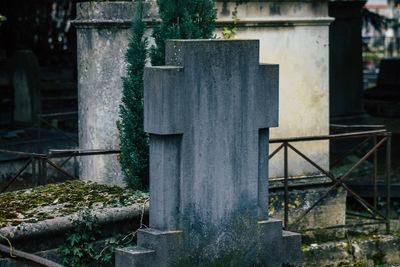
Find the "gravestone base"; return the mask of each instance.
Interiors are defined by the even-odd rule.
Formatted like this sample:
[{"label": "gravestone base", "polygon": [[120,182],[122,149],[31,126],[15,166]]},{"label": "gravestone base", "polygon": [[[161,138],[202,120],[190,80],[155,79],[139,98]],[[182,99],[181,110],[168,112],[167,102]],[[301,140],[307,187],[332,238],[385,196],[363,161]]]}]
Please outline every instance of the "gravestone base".
[{"label": "gravestone base", "polygon": [[[189,247],[185,243],[183,231],[161,231],[149,228],[147,229],[142,229],[138,231],[137,242],[138,246],[118,249],[116,251],[115,267],[132,266],[184,266],[188,264],[191,266],[200,266],[204,264],[209,265],[214,263],[218,265],[231,266],[233,262],[237,263],[238,259],[233,255],[231,259],[225,256],[222,258],[197,258],[194,263],[191,255],[185,250]],[[253,266],[256,264],[262,264],[266,266],[281,266],[284,264],[289,264],[293,266],[301,265],[301,251],[298,249],[301,245],[301,235],[297,233],[282,231],[282,221],[274,219],[265,220],[257,222],[257,237],[252,237],[256,240],[256,250],[249,249],[249,255],[244,254],[239,266]],[[227,254],[238,255],[234,249],[232,252],[227,251]],[[251,253],[255,250],[255,254]]]}]

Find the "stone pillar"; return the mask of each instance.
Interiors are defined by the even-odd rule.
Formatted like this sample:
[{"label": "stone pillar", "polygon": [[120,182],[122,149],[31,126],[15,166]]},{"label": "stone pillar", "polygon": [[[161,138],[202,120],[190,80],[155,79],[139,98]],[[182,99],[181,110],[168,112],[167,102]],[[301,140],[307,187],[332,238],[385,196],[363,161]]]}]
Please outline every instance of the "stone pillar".
[{"label": "stone pillar", "polygon": [[150,134],[150,228],[138,231],[138,247],[117,250],[115,266],[210,266],[222,264],[229,266],[251,266],[262,263],[271,266],[279,266],[283,263],[298,263],[300,256],[300,235],[282,231],[282,223],[268,218],[268,158],[269,128],[278,125],[278,65],[259,65],[259,40],[226,41],[222,40],[174,40],[166,42],[166,66],[146,68],[144,97],[145,131]]},{"label": "stone pillar", "polygon": [[[238,6],[237,38],[260,39],[260,62],[265,63],[273,62],[280,65],[279,92],[279,127],[270,130],[271,138],[279,138],[324,135],[329,135],[329,24],[334,20],[328,16],[328,0],[301,0],[257,1],[251,0]],[[312,142],[296,143],[295,147],[324,168],[329,169],[329,141],[316,141]],[[319,171],[289,150],[289,175],[296,176],[303,174],[312,174]],[[235,7],[235,1],[217,2],[218,12],[218,24],[221,28],[216,32],[220,34],[222,27],[232,25],[231,14]],[[283,177],[283,150],[270,160],[270,177]],[[277,145],[270,145],[270,151],[274,150]]]},{"label": "stone pillar", "polygon": [[[119,149],[119,133],[115,124],[119,118],[119,107],[122,95],[122,82],[121,77],[125,76],[126,72],[125,54],[128,47],[131,23],[135,10],[136,2],[92,2],[77,3],[77,19],[73,22],[77,29],[78,92],[79,132],[79,145],[81,149]],[[104,156],[80,157],[80,180],[90,180],[100,183],[123,185],[121,168],[116,155],[108,155]],[[150,21],[157,15],[156,5],[147,1],[144,5],[144,19]],[[149,35],[149,31],[145,34]]]},{"label": "stone pillar", "polygon": [[363,103],[362,66],[362,43],[361,30],[362,26],[361,11],[366,1],[365,0],[347,1],[331,0],[329,3],[329,15],[336,20],[331,24],[329,34],[331,42],[329,53],[330,65],[330,117],[331,123],[342,124],[362,124],[366,122],[368,117],[364,110]]}]

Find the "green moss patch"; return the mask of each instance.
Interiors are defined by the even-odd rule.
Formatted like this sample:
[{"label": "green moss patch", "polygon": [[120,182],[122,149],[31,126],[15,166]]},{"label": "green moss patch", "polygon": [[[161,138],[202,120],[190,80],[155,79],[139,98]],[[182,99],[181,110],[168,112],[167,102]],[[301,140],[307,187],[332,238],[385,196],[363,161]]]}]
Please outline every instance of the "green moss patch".
[{"label": "green moss patch", "polygon": [[99,209],[111,206],[124,206],[147,201],[149,197],[148,193],[126,189],[118,186],[112,186],[99,184],[90,182],[74,181],[68,181],[63,183],[41,186],[30,189],[0,194],[0,227],[13,226],[23,223],[32,223],[44,220],[67,215],[74,213],[82,209],[86,206],[91,206]]}]

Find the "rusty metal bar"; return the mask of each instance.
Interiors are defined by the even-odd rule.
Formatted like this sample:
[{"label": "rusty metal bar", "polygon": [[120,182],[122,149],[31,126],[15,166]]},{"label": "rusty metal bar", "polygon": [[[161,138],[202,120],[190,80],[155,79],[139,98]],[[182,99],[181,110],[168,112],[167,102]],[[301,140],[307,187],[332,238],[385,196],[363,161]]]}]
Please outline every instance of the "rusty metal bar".
[{"label": "rusty metal bar", "polygon": [[24,161],[28,160],[28,159],[32,157],[23,156],[25,157],[12,158],[10,159],[2,159],[0,160],[0,164],[5,163],[11,162]]},{"label": "rusty metal bar", "polygon": [[47,170],[46,159],[47,161],[46,157],[42,157],[44,158],[41,158],[41,163],[42,173],[40,179],[40,185],[45,185],[47,182]]},{"label": "rusty metal bar", "polygon": [[60,133],[65,137],[71,141],[77,144],[78,144],[78,141],[75,139],[66,134],[66,133],[57,127],[48,122],[42,118],[40,118],[40,121],[44,123],[52,128],[56,130]]},{"label": "rusty metal bar", "polygon": [[315,231],[315,230],[328,229],[346,228],[353,227],[369,225],[384,224],[385,224],[385,220],[380,220],[382,221],[377,220],[376,222],[360,223],[350,224],[340,225],[328,226],[321,228],[315,228],[303,229],[297,230],[298,232]]},{"label": "rusty metal bar", "polygon": [[288,206],[289,202],[288,189],[288,143],[286,142],[283,143],[284,151],[284,229],[287,230],[288,230],[289,221],[288,214]]},{"label": "rusty metal bar", "polygon": [[385,128],[385,125],[351,125],[335,124],[330,124],[330,127],[337,128]]},{"label": "rusty metal bar", "polygon": [[74,175],[75,177],[79,177],[78,168],[78,163],[76,155],[74,158],[73,156],[74,162],[73,164],[74,168]]},{"label": "rusty metal bar", "polygon": [[116,154],[120,153],[120,150],[100,150],[98,151],[79,152],[70,151],[72,152],[66,152],[51,154],[47,155],[47,158],[54,158],[67,157],[71,155],[78,156],[82,156],[97,155]]},{"label": "rusty metal bar", "polygon": [[36,161],[34,157],[31,157],[31,161],[32,175],[32,183],[35,184],[36,176]]},{"label": "rusty metal bar", "polygon": [[269,160],[270,159],[274,156],[282,149],[284,145],[282,143],[278,148],[273,151],[269,156]]},{"label": "rusty metal bar", "polygon": [[24,165],[22,168],[21,167],[15,176],[14,176],[6,186],[4,186],[0,193],[6,192],[4,191],[14,182],[27,167],[31,162],[31,159],[29,159]]},{"label": "rusty metal bar", "polygon": [[[373,215],[378,215],[384,218],[384,217],[380,212],[359,196],[343,183],[340,183],[340,185],[356,199],[365,209]],[[289,144],[288,146],[295,152],[320,171],[322,172],[330,178],[333,182],[337,182],[338,180],[333,174],[328,171],[327,171],[322,168],[317,164],[310,159],[305,155],[298,150],[296,148]]]},{"label": "rusty metal bar", "polygon": [[270,143],[276,143],[291,142],[312,141],[323,140],[338,139],[357,138],[374,135],[379,136],[386,136],[388,131],[384,130],[375,130],[373,131],[365,131],[350,133],[335,134],[331,135],[313,136],[296,137],[290,138],[270,139]]},{"label": "rusty metal bar", "polygon": [[[373,154],[373,167],[374,165],[373,174],[373,205],[376,210],[377,208],[377,163],[378,165],[377,158],[377,152],[376,150]],[[373,138],[373,145],[375,146],[377,142],[377,138],[375,135]]]},{"label": "rusty metal bar", "polygon": [[0,153],[15,155],[19,156],[34,157],[41,157],[46,155],[43,154],[34,153],[22,152],[16,151],[4,150],[0,149]]},{"label": "rusty metal bar", "polygon": [[332,180],[334,181],[338,180],[334,177],[334,175],[328,171],[325,170],[301,152],[295,148],[295,147],[290,144],[287,145],[296,153],[308,162],[314,167],[326,175]]},{"label": "rusty metal bar", "polygon": [[53,167],[67,176],[74,180],[77,180],[77,178],[73,176],[53,162],[47,159],[44,161],[48,163]]},{"label": "rusty metal bar", "polygon": [[386,230],[389,235],[390,232],[390,228],[391,210],[390,206],[391,198],[390,193],[391,185],[391,133],[390,133],[387,138],[386,155],[386,176],[387,192],[386,199],[387,215]]},{"label": "rusty metal bar", "polygon": [[36,183],[36,185],[40,185],[41,181],[42,178],[41,178],[43,174],[42,169],[41,158],[37,158],[36,160],[38,168],[38,175]]},{"label": "rusty metal bar", "polygon": [[61,116],[72,115],[76,115],[79,113],[75,111],[76,112],[68,112],[54,113],[44,114],[40,114],[37,116],[42,117],[54,117]]},{"label": "rusty metal bar", "polygon": [[[340,163],[349,155],[353,153],[363,146],[366,143],[371,139],[371,136],[370,136],[357,145],[343,155],[330,166],[332,168],[339,164]],[[375,138],[376,138],[376,136],[372,136]]]},{"label": "rusty metal bar", "polygon": [[68,159],[64,160],[60,165],[59,163],[59,167],[63,167],[70,159],[74,157],[74,154],[73,154],[68,157],[66,158]]},{"label": "rusty metal bar", "polygon": [[373,220],[376,220],[376,217],[373,217],[365,215],[360,213],[352,212],[346,212],[346,215],[354,216],[359,217],[365,218]]},{"label": "rusty metal bar", "polygon": [[40,116],[38,116],[38,120],[37,125],[38,123],[37,130],[37,140],[38,138],[37,145],[37,153],[41,153],[41,122],[40,124],[41,120]]},{"label": "rusty metal bar", "polygon": [[339,185],[342,184],[343,180],[348,177],[351,173],[355,169],[363,162],[378,148],[387,140],[387,137],[385,137],[365,155],[339,179],[337,180],[336,180],[335,184],[330,187],[314,204],[305,211],[302,215],[298,217],[292,225],[295,225],[302,219],[317,205],[328,195]]},{"label": "rusty metal bar", "polygon": [[10,252],[10,247],[6,246],[7,245],[0,244],[0,251],[7,255],[11,258],[13,258],[17,261],[21,261],[22,260],[29,263],[31,265],[35,266],[40,265],[38,266],[55,267],[63,267],[63,265],[61,265],[53,261],[29,253],[14,249],[13,247],[12,251],[12,255],[15,257],[11,257]]}]

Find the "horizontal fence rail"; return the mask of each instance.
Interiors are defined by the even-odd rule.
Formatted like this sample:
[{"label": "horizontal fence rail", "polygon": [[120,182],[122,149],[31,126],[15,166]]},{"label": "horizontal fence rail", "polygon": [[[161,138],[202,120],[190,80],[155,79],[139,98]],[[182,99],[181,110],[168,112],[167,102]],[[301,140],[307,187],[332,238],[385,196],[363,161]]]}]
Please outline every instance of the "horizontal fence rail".
[{"label": "horizontal fence rail", "polygon": [[[84,156],[106,155],[113,154],[119,154],[121,150],[113,149],[99,149],[93,150],[71,149],[66,150],[50,150],[50,152],[46,154],[21,152],[5,150],[0,150],[0,153],[21,156],[29,158],[24,165],[19,169],[17,173],[0,191],[1,194],[6,191],[9,187],[22,173],[30,164],[32,167],[32,180],[35,181],[38,177],[38,185],[45,185],[47,182],[47,165],[51,166],[58,171],[62,173],[71,179],[75,180],[78,178],[66,171],[63,166],[67,161],[73,157]],[[52,159],[55,158],[66,158],[68,159],[59,165],[55,163]],[[36,175],[36,166],[38,169],[38,175]]]}]

